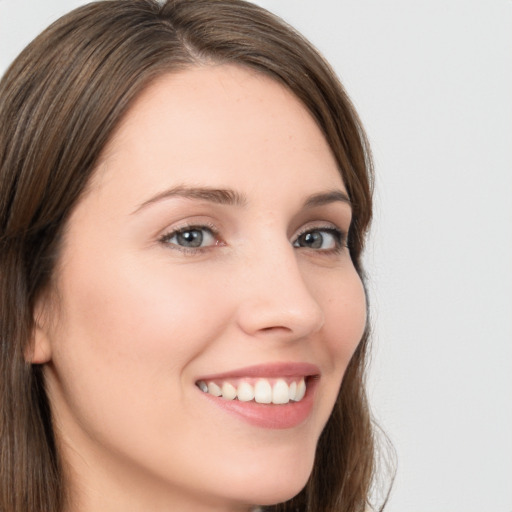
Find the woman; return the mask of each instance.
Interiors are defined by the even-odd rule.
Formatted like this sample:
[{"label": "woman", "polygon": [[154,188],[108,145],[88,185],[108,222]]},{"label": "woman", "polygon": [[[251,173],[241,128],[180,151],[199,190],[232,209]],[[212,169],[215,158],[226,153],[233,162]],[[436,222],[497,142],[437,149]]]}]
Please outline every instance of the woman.
[{"label": "woman", "polygon": [[87,5],[60,19],[25,49],[5,75],[0,85],[1,309],[1,510],[7,512],[122,510],[237,510],[362,511],[366,506],[374,469],[372,433],[363,380],[368,339],[366,304],[360,259],[371,215],[370,164],[364,133],[355,112],[330,68],[306,41],[262,8],[238,0],[194,1],[115,0]]}]

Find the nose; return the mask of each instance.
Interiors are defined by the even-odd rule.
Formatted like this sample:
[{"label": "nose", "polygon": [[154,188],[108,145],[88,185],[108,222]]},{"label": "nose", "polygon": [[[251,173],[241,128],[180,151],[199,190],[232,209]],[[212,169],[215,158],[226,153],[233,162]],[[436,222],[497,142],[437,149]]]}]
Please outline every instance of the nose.
[{"label": "nose", "polygon": [[241,296],[237,313],[239,326],[246,333],[252,336],[272,336],[284,340],[294,340],[304,338],[320,330],[324,323],[324,312],[309,288],[297,260],[295,250],[288,242],[281,250],[265,251],[256,251],[255,255],[246,260],[243,273]]}]

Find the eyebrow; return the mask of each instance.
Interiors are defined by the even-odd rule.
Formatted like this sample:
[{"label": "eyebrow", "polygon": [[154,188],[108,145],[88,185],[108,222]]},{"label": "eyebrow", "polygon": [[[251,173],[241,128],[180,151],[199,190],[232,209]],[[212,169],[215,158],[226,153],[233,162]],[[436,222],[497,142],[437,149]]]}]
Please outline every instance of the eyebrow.
[{"label": "eyebrow", "polygon": [[[148,206],[170,198],[179,197],[189,199],[201,200],[223,205],[231,205],[243,207],[247,204],[247,197],[243,194],[231,189],[222,189],[207,187],[199,187],[177,186],[166,190],[156,195],[144,202],[135,209],[133,213],[136,213]],[[302,206],[307,209],[317,207],[336,202],[341,202],[351,206],[351,202],[347,194],[340,190],[332,190],[330,191],[318,193],[308,197]]]},{"label": "eyebrow", "polygon": [[221,189],[206,187],[199,187],[177,186],[164,191],[151,198],[140,205],[135,209],[134,214],[150,205],[168,199],[176,197],[191,199],[201,200],[218,204],[225,205],[243,206],[247,203],[247,199],[244,195],[229,189]]},{"label": "eyebrow", "polygon": [[317,207],[336,202],[340,202],[348,204],[350,206],[352,206],[351,200],[346,193],[340,190],[333,190],[316,194],[315,194],[307,198],[304,204],[304,208],[312,208]]}]

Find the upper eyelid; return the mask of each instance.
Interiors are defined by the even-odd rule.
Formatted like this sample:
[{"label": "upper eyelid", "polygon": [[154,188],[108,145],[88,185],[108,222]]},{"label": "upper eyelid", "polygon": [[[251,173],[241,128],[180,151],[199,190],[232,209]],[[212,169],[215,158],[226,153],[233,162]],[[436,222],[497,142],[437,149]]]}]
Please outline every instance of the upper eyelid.
[{"label": "upper eyelid", "polygon": [[335,223],[328,221],[311,221],[314,223],[307,223],[299,229],[295,231],[294,237],[296,237],[308,232],[308,231],[321,230],[332,230],[340,232],[342,234],[348,233],[348,229],[347,231]]},{"label": "upper eyelid", "polygon": [[219,235],[219,228],[213,224],[201,222],[192,222],[188,223],[185,223],[181,225],[171,227],[164,229],[158,237],[160,239],[164,238],[168,238],[174,235],[184,231],[197,229],[200,230],[202,229],[209,230],[215,235]]}]

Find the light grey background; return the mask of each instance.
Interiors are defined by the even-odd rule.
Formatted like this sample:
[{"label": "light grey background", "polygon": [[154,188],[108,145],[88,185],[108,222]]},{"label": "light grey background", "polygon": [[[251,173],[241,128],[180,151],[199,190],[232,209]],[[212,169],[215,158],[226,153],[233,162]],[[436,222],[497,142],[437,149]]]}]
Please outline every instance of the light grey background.
[{"label": "light grey background", "polygon": [[[376,212],[367,258],[375,340],[370,386],[376,416],[394,442],[400,464],[388,512],[512,512],[512,29],[512,0],[259,0],[260,4],[279,14],[309,37],[334,65],[360,113],[372,142],[376,166]],[[85,2],[77,0],[0,0],[0,68],[2,72],[26,43],[58,15]]]}]

